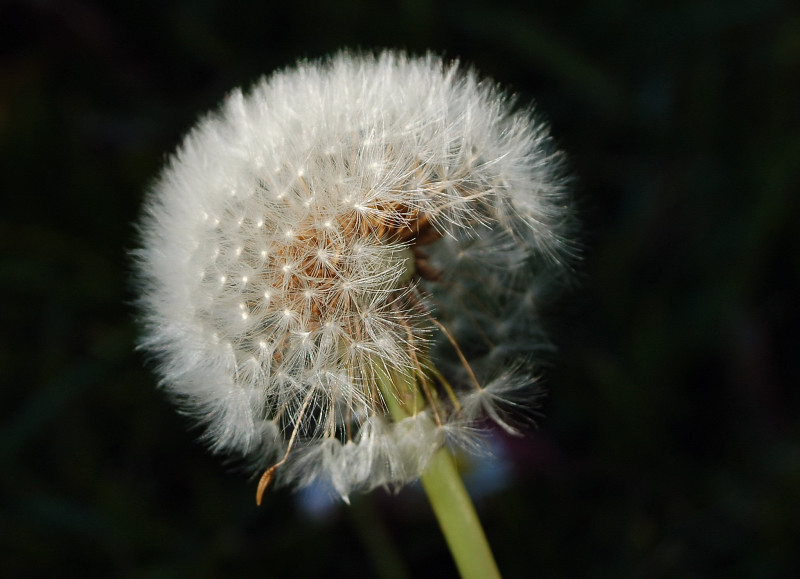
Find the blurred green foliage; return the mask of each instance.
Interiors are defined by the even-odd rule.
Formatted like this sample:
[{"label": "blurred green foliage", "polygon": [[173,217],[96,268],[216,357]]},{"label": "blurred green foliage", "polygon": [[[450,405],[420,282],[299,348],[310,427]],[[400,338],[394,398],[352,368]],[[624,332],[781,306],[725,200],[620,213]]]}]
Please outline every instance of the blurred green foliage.
[{"label": "blurred green foliage", "polygon": [[162,393],[135,351],[127,252],[135,245],[134,222],[146,187],[196,117],[216,105],[227,91],[304,57],[319,57],[341,47],[428,49],[464,60],[537,105],[570,158],[585,247],[573,290],[547,311],[552,337],[560,349],[545,372],[550,392],[539,429],[524,440],[499,440],[509,468],[499,488],[479,498],[478,507],[506,577],[786,577],[800,575],[800,453],[798,331],[800,136],[800,7],[777,0],[519,2],[434,1],[258,3],[236,0],[108,2],[50,0],[0,4],[0,162],[3,197],[0,213],[0,413],[0,575],[7,578],[88,575],[134,577],[301,577],[398,576],[399,566],[380,553],[396,550],[413,576],[452,576],[455,572],[423,496],[412,488],[393,498],[376,492],[351,508],[333,506],[316,516],[288,491],[272,491],[262,509],[253,508],[253,483],[206,453]]}]

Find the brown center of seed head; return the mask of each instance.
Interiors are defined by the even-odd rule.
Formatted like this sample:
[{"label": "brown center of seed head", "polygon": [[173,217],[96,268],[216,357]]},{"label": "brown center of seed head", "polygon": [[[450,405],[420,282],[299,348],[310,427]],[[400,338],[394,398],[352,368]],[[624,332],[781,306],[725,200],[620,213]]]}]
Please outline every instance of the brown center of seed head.
[{"label": "brown center of seed head", "polygon": [[[334,291],[342,286],[342,279],[346,279],[348,266],[346,256],[342,255],[344,247],[317,225],[313,224],[294,235],[294,242],[285,246],[282,252],[287,263],[295,264],[286,274],[285,287],[294,297],[293,302],[307,307],[312,315],[310,322],[318,328],[324,311],[351,305],[342,302],[351,299],[349,292]],[[429,280],[437,280],[437,272],[427,264],[427,256],[420,247],[438,240],[442,235],[433,225],[425,212],[399,204],[378,205],[369,217],[359,217],[353,214],[339,220],[337,224],[340,237],[346,240],[354,235],[363,240],[373,239],[386,244],[407,245],[412,263],[405,265],[412,274],[401,277],[402,281],[410,281],[414,276]]]}]

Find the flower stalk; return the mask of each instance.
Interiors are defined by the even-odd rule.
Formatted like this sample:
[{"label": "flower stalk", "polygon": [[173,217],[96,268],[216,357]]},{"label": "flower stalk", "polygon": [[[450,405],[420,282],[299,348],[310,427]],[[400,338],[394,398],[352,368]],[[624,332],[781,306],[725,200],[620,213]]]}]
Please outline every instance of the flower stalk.
[{"label": "flower stalk", "polygon": [[487,539],[470,498],[460,477],[452,456],[446,448],[441,448],[432,458],[427,468],[421,475],[422,483],[446,540],[462,579],[484,579],[499,578],[500,574]]},{"label": "flower stalk", "polygon": [[[501,577],[491,549],[471,500],[462,481],[452,455],[446,447],[442,447],[433,455],[420,478],[433,510],[460,574],[463,579],[492,579]],[[421,410],[424,405],[415,380],[407,375],[394,373],[393,379],[379,369],[376,373],[379,387],[393,419],[398,422]],[[412,407],[402,402],[404,394]],[[397,394],[398,386],[401,394]]]}]

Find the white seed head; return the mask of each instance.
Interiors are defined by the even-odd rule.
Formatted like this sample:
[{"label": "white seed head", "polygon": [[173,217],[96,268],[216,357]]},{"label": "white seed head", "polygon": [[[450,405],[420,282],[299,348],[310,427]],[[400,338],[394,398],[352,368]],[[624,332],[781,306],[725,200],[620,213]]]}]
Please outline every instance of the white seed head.
[{"label": "white seed head", "polygon": [[[530,379],[530,353],[544,343],[532,314],[540,274],[557,266],[565,252],[564,225],[567,221],[559,154],[551,148],[547,131],[528,111],[518,112],[496,86],[433,56],[417,59],[390,52],[371,57],[344,52],[324,62],[304,63],[261,81],[247,94],[234,90],[216,113],[206,117],[190,132],[153,187],[140,226],[143,247],[136,254],[146,332],[141,345],[158,359],[162,385],[206,426],[205,435],[213,450],[243,454],[262,468],[280,460],[276,480],[300,485],[326,479],[344,498],[352,491],[415,479],[449,433],[470,431],[486,415],[510,430],[502,400],[507,393],[513,407]],[[389,417],[387,394],[406,404],[409,418],[395,421]],[[403,377],[416,386],[388,394],[380,376]],[[419,393],[420,403],[407,403]]]}]

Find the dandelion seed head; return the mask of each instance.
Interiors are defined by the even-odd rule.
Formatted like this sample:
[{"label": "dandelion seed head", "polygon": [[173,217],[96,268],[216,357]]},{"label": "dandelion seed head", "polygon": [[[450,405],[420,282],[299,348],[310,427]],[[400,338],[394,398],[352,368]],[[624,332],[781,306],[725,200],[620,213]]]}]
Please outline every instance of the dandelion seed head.
[{"label": "dandelion seed head", "polygon": [[[416,58],[388,51],[376,56],[343,52],[323,62],[305,62],[261,81],[246,94],[237,90],[190,132],[153,187],[140,226],[143,248],[136,253],[146,333],[141,345],[158,359],[162,385],[205,425],[205,436],[214,450],[247,456],[262,469],[282,456],[277,481],[302,485],[325,479],[345,498],[353,491],[409,482],[418,476],[435,450],[460,427],[469,440],[476,421],[486,416],[511,429],[497,401],[530,381],[529,352],[519,352],[543,341],[531,316],[538,299],[530,289],[543,271],[559,267],[569,249],[564,235],[567,222],[560,154],[552,148],[546,128],[526,111],[514,111],[513,102],[492,83],[480,81],[474,72],[431,56]],[[385,396],[413,398],[408,392],[388,393],[380,376],[406,377],[430,405],[410,408],[407,420],[390,419]]]}]

